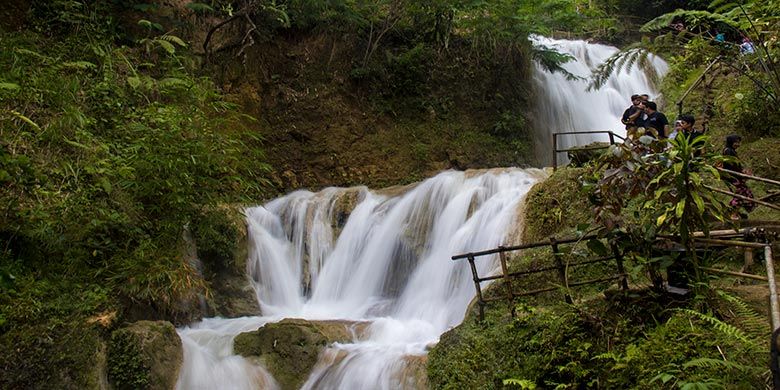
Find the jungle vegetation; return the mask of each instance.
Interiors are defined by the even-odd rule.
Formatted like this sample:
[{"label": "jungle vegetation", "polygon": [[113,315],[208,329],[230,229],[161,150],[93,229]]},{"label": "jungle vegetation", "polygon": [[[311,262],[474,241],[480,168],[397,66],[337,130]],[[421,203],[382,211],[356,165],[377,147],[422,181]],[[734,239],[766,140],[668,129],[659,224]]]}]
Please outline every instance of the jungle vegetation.
[{"label": "jungle vegetation", "polygon": [[[714,27],[746,32],[768,52],[762,57],[770,70],[777,55],[777,2],[746,2],[743,10],[704,2],[601,0],[592,1],[354,0],[222,0],[187,2],[178,14],[164,14],[159,2],[132,1],[13,0],[0,15],[0,296],[0,388],[96,388],[93,363],[113,331],[128,321],[163,318],[180,325],[198,317],[197,298],[210,295],[210,281],[182,256],[184,230],[202,238],[198,250],[224,260],[235,249],[221,205],[256,203],[284,190],[272,181],[274,166],[262,126],[268,119],[248,114],[241,100],[229,95],[219,65],[234,62],[244,65],[252,50],[302,34],[348,31],[359,37],[359,54],[349,58],[349,83],[390,118],[456,106],[428,84],[433,67],[454,52],[481,75],[498,70],[506,83],[522,85],[531,60],[555,71],[567,58],[548,48],[531,46],[527,38],[533,34],[586,38],[626,45],[627,51],[641,48],[665,56],[673,67],[664,87],[667,103],[674,101],[720,50],[705,34]],[[525,387],[622,386],[730,386],[723,373],[749,373],[735,385],[765,383],[766,373],[758,358],[758,336],[729,324],[722,311],[671,311],[649,304],[613,317],[598,317],[616,308],[594,304],[595,319],[606,318],[594,338],[576,337],[588,323],[584,306],[564,307],[565,316],[529,305],[523,312],[540,314],[507,322],[499,314],[489,329],[467,322],[463,345],[446,336],[432,356],[431,376],[434,386],[457,387],[474,383]],[[777,116],[770,102],[777,92],[776,82],[760,63],[737,56],[705,91],[697,89],[692,96],[700,103],[711,102],[713,136],[738,130],[756,149],[777,153]],[[512,106],[530,98],[524,89],[489,95],[495,116],[485,132],[469,134],[505,154],[528,147],[530,120]],[[696,210],[696,214],[673,214],[658,226],[674,232],[702,211],[696,197],[685,197],[683,210]],[[745,153],[756,172],[777,178],[777,158]],[[515,358],[510,368],[498,363],[483,371],[473,358],[490,349],[491,359]],[[756,315],[739,300],[724,299],[740,320],[751,322]],[[666,34],[666,21],[684,19],[693,35]],[[713,347],[733,346],[739,352],[720,361]],[[495,334],[496,341],[512,341],[513,351],[497,348],[483,337]],[[539,366],[520,364],[517,351],[534,352],[525,356],[547,364]],[[673,348],[669,338],[698,336],[683,348]],[[422,143],[414,152],[424,161],[429,146]],[[662,210],[680,199],[657,198]],[[738,60],[745,60],[746,68],[730,73]],[[546,345],[564,345],[565,349],[545,350]],[[470,381],[460,373],[480,372]],[[477,119],[485,106],[472,107]],[[640,318],[642,326],[628,328]]]}]

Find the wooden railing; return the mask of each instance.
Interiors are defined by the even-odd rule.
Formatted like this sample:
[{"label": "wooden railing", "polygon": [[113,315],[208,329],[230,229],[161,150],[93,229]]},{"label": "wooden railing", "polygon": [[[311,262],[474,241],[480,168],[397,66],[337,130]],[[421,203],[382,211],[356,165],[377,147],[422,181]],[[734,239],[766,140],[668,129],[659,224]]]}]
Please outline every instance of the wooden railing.
[{"label": "wooden railing", "polygon": [[[488,302],[507,299],[511,305],[516,297],[532,295],[556,290],[562,287],[565,291],[572,287],[619,280],[619,286],[625,290],[628,289],[627,279],[623,265],[623,257],[617,247],[611,247],[612,255],[590,258],[575,262],[565,262],[560,246],[576,243],[595,238],[597,236],[585,236],[583,237],[558,240],[551,238],[546,242],[539,242],[515,246],[506,247],[502,246],[495,249],[468,253],[453,256],[451,260],[458,260],[467,259],[472,273],[476,294],[480,321],[484,320],[484,308]],[[549,246],[551,248],[554,265],[533,269],[509,272],[506,255],[509,252],[541,247]],[[582,281],[569,281],[567,269],[592,264],[605,262],[615,259],[617,274],[607,277]],[[557,271],[560,286],[554,286],[531,290],[525,290],[515,289],[512,284],[512,280],[524,276],[551,271]],[[475,263],[477,257],[499,254],[502,274],[486,276],[480,276]],[[485,298],[482,291],[481,282],[504,279],[505,295],[492,298]],[[563,294],[565,301],[571,303],[571,297],[567,291]],[[514,317],[514,308],[512,304],[512,314]]]},{"label": "wooden railing", "polygon": [[625,137],[619,135],[611,131],[576,131],[572,132],[559,132],[553,133],[553,169],[557,169],[558,164],[557,161],[558,153],[576,151],[604,149],[608,148],[610,146],[585,146],[562,149],[558,149],[558,137],[561,136],[583,134],[607,134],[609,138],[609,145],[615,144],[615,139],[618,138],[624,141]]}]

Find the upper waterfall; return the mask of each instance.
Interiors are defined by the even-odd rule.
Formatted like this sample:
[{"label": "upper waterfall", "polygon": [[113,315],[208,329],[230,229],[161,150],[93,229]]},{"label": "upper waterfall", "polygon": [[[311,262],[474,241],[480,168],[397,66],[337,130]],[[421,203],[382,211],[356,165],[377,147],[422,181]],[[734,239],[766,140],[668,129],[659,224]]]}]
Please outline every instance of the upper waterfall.
[{"label": "upper waterfall", "polygon": [[[653,69],[642,69],[638,66],[623,69],[611,75],[603,87],[597,90],[588,90],[589,78],[593,70],[619,50],[615,47],[578,40],[562,40],[536,36],[533,40],[534,45],[541,45],[572,56],[574,59],[564,64],[563,68],[580,79],[568,80],[564,74],[549,72],[536,65],[535,80],[537,90],[536,119],[537,128],[534,147],[537,152],[537,159],[545,165],[552,164],[552,132],[562,132],[603,130],[610,130],[625,137],[625,130],[620,121],[623,111],[631,105],[630,96],[634,94],[649,94],[652,101],[659,98],[659,92],[653,82],[668,71],[668,64],[658,57],[652,56]],[[596,141],[608,141],[607,134],[597,136],[589,135],[567,136],[559,139],[559,149],[575,146],[581,146]],[[565,155],[558,155],[559,162],[564,159]]]}]

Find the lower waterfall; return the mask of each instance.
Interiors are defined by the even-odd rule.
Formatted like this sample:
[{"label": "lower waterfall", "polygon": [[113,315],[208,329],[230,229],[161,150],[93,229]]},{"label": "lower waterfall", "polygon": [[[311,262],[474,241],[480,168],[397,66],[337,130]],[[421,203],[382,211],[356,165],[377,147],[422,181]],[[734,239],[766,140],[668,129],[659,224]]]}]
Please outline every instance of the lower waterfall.
[{"label": "lower waterfall", "polygon": [[[232,353],[232,341],[236,335],[285,318],[302,318],[310,320],[339,319],[369,322],[367,336],[349,343],[328,345],[303,386],[304,389],[409,389],[420,386],[409,371],[411,363],[423,356],[445,330],[460,323],[475,292],[468,264],[449,259],[455,254],[515,244],[522,225],[522,200],[533,184],[547,177],[543,171],[536,169],[493,169],[467,172],[447,171],[413,186],[376,191],[364,187],[346,188],[328,188],[319,192],[298,191],[246,211],[250,246],[247,270],[255,289],[264,316],[229,319],[211,318],[178,330],[184,346],[184,361],[177,389],[237,389],[278,388],[276,382],[264,368]],[[477,263],[480,275],[497,270],[497,258],[483,257]]]}]

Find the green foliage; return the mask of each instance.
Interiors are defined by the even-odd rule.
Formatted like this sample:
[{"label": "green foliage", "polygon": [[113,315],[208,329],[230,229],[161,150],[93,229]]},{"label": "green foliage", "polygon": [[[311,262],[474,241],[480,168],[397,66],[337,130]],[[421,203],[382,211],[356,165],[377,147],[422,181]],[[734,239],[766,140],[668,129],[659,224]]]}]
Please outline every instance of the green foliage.
[{"label": "green foliage", "polygon": [[[655,254],[654,248],[658,234],[678,236],[692,262],[697,280],[701,280],[698,271],[699,261],[693,248],[691,237],[692,231],[703,231],[706,235],[712,221],[723,221],[726,208],[721,197],[707,187],[707,183],[719,182],[720,177],[711,162],[715,156],[703,150],[708,136],[697,137],[691,142],[682,132],[674,139],[658,141],[646,135],[638,141],[627,140],[624,144],[611,146],[608,153],[604,154],[600,164],[607,166],[602,174],[597,170],[588,187],[592,188],[591,200],[595,205],[595,219],[601,226],[601,232],[609,237],[622,248],[625,254],[654,273],[665,269],[672,261],[668,256]],[[655,279],[656,286],[661,280]]]},{"label": "green foliage", "polygon": [[[198,74],[197,59],[188,52],[188,45],[174,34],[160,34],[153,22],[139,22],[147,36],[135,41],[116,32],[120,29],[111,17],[122,4],[109,2],[37,2],[32,8],[32,24],[38,26],[38,32],[4,33],[0,39],[0,201],[0,328],[22,338],[30,324],[40,324],[36,336],[43,340],[60,340],[57,331],[62,324],[83,323],[87,318],[108,311],[125,315],[134,304],[151,309],[149,314],[182,320],[196,294],[207,294],[203,280],[180,251],[182,229],[196,214],[215,205],[263,198],[267,184],[261,136],[246,126],[253,119],[241,114],[237,105],[225,100],[211,80]],[[0,345],[10,351],[17,341],[35,351],[19,357],[31,369],[49,360],[62,374],[50,387],[85,388],[96,386],[69,385],[65,382],[81,376],[85,366],[72,364],[73,371],[63,369],[68,363],[47,357],[71,347],[21,342],[9,336]],[[40,375],[29,379],[18,365],[6,364],[5,383],[19,383],[10,388],[37,388],[36,383],[46,383],[50,370],[35,369]]]},{"label": "green foliage", "polygon": [[534,186],[528,194],[525,218],[524,241],[529,242],[549,239],[550,236],[571,236],[578,225],[591,223],[592,215],[586,195],[581,182],[581,177],[589,172],[587,168],[568,168],[557,170],[546,180]]},{"label": "green foliage", "polygon": [[[630,45],[614,55],[592,75],[592,86],[601,87],[609,75],[620,68],[632,65],[634,59],[641,59],[640,53],[651,52],[664,56],[671,65],[663,95],[668,102],[683,98],[683,93],[700,81],[698,77],[704,69],[716,65],[710,71],[710,81],[714,76],[722,85],[713,86],[711,81],[703,83],[696,89],[705,91],[702,114],[708,117],[719,114],[727,114],[730,126],[746,130],[745,134],[770,135],[780,120],[775,107],[780,89],[780,70],[772,59],[778,56],[780,48],[771,37],[777,35],[778,6],[776,2],[747,1],[740,3],[713,1],[706,11],[698,4],[665,13],[648,22],[642,27],[642,31],[659,33],[653,40],[644,38],[641,42]],[[743,53],[739,47],[744,36],[752,41],[754,53]],[[694,101],[698,96],[695,89],[687,101]],[[723,42],[714,38],[719,33],[726,37]],[[717,89],[717,99],[712,96],[711,89]],[[723,110],[718,113],[713,108]]]},{"label": "green foliage", "polygon": [[[669,301],[662,295],[657,295],[645,290],[612,295],[606,302],[601,295],[567,306],[541,301],[539,307],[523,303],[517,306],[517,319],[509,320],[506,307],[488,306],[485,323],[474,323],[471,316],[460,326],[442,335],[440,342],[429,354],[428,372],[432,388],[592,388],[619,389],[680,388],[764,388],[769,378],[761,348],[757,348],[756,339],[724,319],[683,308],[670,310],[665,308],[687,303]],[[713,296],[709,304],[716,306],[727,302]]]},{"label": "green foliage", "polygon": [[209,209],[203,211],[194,217],[191,226],[193,237],[197,246],[198,256],[208,272],[218,273],[227,270],[234,266],[239,234],[239,228],[229,216],[230,211],[222,209]]}]

